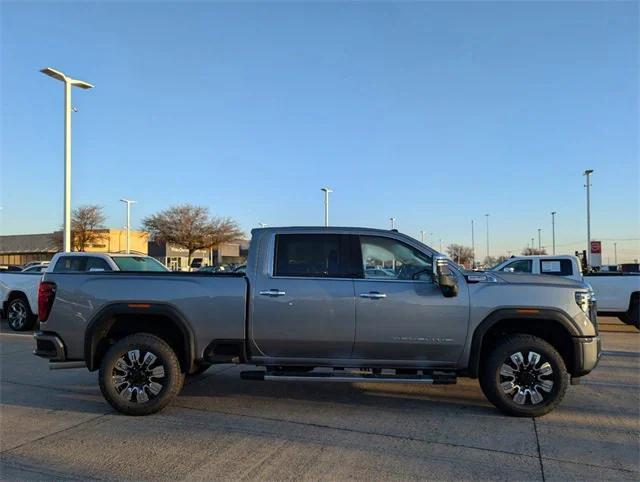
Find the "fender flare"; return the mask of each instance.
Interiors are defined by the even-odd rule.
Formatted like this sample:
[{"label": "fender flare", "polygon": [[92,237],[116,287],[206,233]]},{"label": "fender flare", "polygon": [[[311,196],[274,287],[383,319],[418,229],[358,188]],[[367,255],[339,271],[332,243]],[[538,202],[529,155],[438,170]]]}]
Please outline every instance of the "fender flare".
[{"label": "fender flare", "polygon": [[552,321],[560,325],[573,337],[582,335],[566,313],[560,310],[552,308],[539,308],[525,307],[519,308],[513,307],[511,308],[504,308],[495,310],[485,317],[483,321],[478,325],[473,333],[468,366],[468,373],[471,378],[478,378],[480,359],[484,337],[489,330],[499,322],[508,319],[512,320],[517,319],[536,319]]},{"label": "fender flare", "polygon": [[195,356],[195,336],[185,317],[174,307],[166,303],[148,302],[139,302],[131,303],[115,302],[102,307],[92,318],[87,325],[84,338],[84,354],[87,367],[90,371],[98,370],[96,355],[98,344],[108,332],[115,322],[115,316],[120,315],[155,315],[165,317],[183,333],[185,359],[183,361],[187,370],[192,370]]}]

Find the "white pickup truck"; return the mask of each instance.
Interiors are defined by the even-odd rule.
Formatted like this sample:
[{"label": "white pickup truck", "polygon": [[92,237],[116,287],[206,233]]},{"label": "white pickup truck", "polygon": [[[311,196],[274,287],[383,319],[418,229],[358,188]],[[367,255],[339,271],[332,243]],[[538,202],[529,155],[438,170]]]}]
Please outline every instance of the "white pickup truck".
[{"label": "white pickup truck", "polygon": [[[0,271],[0,315],[8,320],[9,327],[15,331],[24,331],[32,329],[35,324],[38,312],[38,288],[43,272],[35,271],[30,271],[28,267],[25,271]],[[169,271],[166,267],[156,260],[148,256],[141,255],[76,252],[72,253],[57,253],[45,270],[49,272],[66,273],[73,272],[108,271]]]},{"label": "white pickup truck", "polygon": [[495,271],[561,276],[588,283],[594,291],[597,301],[597,310],[599,315],[610,316],[616,316],[622,321],[640,328],[640,273],[601,272],[582,274],[579,261],[575,256],[567,255],[534,255],[511,257],[490,270]]}]

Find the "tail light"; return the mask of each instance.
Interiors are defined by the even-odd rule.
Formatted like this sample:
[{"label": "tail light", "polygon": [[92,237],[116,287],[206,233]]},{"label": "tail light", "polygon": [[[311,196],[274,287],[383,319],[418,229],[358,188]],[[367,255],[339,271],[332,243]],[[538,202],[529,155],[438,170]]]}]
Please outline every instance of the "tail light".
[{"label": "tail light", "polygon": [[38,295],[38,321],[46,322],[48,318],[55,298],[56,290],[56,285],[52,282],[43,281],[39,284]]}]

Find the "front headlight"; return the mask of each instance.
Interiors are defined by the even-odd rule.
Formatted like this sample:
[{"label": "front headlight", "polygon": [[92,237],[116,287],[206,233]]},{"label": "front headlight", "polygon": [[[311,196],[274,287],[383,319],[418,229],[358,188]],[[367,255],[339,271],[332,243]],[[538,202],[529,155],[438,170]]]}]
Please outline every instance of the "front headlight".
[{"label": "front headlight", "polygon": [[588,291],[579,291],[575,292],[575,300],[577,304],[585,314],[589,315],[590,308],[590,304],[595,298],[592,290]]}]

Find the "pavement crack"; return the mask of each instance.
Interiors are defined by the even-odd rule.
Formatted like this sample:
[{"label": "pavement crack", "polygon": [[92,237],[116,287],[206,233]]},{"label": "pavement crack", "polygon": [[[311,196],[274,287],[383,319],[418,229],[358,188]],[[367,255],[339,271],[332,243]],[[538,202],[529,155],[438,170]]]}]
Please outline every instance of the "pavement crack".
[{"label": "pavement crack", "polygon": [[278,422],[316,428],[333,430],[337,431],[362,435],[377,436],[391,438],[397,440],[425,443],[450,447],[472,449],[492,453],[537,459],[539,455],[531,455],[519,452],[493,449],[471,445],[461,444],[450,442],[444,442],[394,434],[388,434],[379,432],[359,430],[309,422],[303,422],[291,420],[286,420],[270,417],[242,414],[218,410],[199,409],[173,403],[172,407],[200,412],[209,413],[213,413],[273,422]]},{"label": "pavement crack", "polygon": [[544,466],[542,457],[539,437],[536,420],[535,418],[532,418],[534,430],[536,441],[538,456],[540,467],[542,479],[543,482],[545,482],[545,477]]}]

